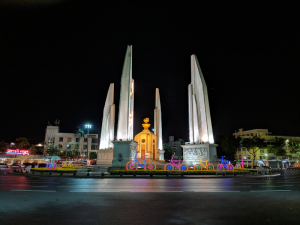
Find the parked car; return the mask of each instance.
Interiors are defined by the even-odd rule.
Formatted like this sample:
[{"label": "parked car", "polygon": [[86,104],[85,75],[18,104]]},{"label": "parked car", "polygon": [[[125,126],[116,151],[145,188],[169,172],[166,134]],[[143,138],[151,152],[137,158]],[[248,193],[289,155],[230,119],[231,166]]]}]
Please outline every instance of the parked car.
[{"label": "parked car", "polygon": [[0,168],[8,168],[8,165],[5,163],[0,163]]},{"label": "parked car", "polygon": [[9,167],[12,168],[22,168],[25,166],[17,163],[14,163]]}]

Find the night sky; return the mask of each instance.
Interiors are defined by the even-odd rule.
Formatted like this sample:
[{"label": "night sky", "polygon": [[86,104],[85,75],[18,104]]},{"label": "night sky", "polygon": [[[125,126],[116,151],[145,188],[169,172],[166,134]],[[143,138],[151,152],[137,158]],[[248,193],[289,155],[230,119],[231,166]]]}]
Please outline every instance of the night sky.
[{"label": "night sky", "polygon": [[18,137],[27,137],[30,143],[37,143],[43,141],[48,121],[60,119],[60,132],[73,132],[79,124],[89,122],[93,124],[93,129],[89,132],[100,134],[103,109],[110,82],[115,84],[116,126],[118,112],[121,76],[127,45],[133,45],[133,79],[135,80],[134,135],[142,131],[142,120],[146,117],[150,117],[150,123],[154,126],[155,88],[159,88],[161,97],[163,138],[165,143],[170,135],[188,140],[188,85],[191,81],[190,68],[190,56],[196,53],[207,84],[214,136],[219,145],[222,135],[230,134],[239,128],[249,129],[264,128],[277,135],[285,135],[300,136],[299,121],[299,70],[300,30],[299,1],[187,1],[166,1],[166,4],[143,1],[105,1],[52,1],[43,4],[39,1],[31,1],[28,5],[18,1],[2,0],[0,12],[0,53],[1,95],[0,139],[9,142]]}]

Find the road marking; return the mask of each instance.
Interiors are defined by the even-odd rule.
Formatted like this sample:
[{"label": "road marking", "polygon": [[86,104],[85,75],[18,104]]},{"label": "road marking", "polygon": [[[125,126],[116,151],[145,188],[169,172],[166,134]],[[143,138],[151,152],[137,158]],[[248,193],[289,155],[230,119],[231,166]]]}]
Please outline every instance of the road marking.
[{"label": "road marking", "polygon": [[255,191],[249,191],[252,192],[270,192],[283,191],[292,191],[290,190],[257,190]]},{"label": "road marking", "polygon": [[47,186],[38,186],[24,185],[10,185],[13,186],[20,186],[33,187],[49,187]]},{"label": "road marking", "polygon": [[240,191],[194,191],[197,192],[227,192],[225,193],[232,192],[242,192]]},{"label": "road marking", "polygon": [[271,186],[266,185],[262,186],[259,187],[278,187],[291,186],[295,186],[293,185],[285,185],[275,186]]},{"label": "road marking", "polygon": [[54,190],[10,190],[13,191],[19,191],[32,192],[57,192]]},{"label": "road marking", "polygon": [[265,183],[241,183],[244,184],[267,184]]},{"label": "road marking", "polygon": [[71,192],[98,192],[109,193],[112,192],[110,193],[121,192],[119,191],[104,191],[98,190],[100,191],[68,191]]}]

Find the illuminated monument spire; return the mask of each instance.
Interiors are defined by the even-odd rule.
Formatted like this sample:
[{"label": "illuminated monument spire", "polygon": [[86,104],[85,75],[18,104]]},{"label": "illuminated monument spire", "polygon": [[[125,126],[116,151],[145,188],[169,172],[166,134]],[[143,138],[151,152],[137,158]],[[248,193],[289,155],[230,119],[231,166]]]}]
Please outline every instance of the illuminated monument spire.
[{"label": "illuminated monument spire", "polygon": [[206,143],[213,144],[214,142],[210,112],[207,88],[200,66],[196,56],[192,54],[191,59],[191,83],[188,87],[189,112],[189,138],[191,143],[199,144],[203,142]]},{"label": "illuminated monument spire", "polygon": [[154,126],[155,130],[154,132],[157,137],[158,143],[156,144],[158,144],[157,148],[160,150],[163,150],[162,135],[162,123],[161,108],[160,97],[159,93],[159,89],[157,87],[156,89],[156,96],[155,101],[156,103],[154,113]]},{"label": "illuminated monument spire", "polygon": [[132,78],[132,46],[128,46],[127,49],[124,62],[121,80],[120,101],[119,106],[118,125],[117,134],[117,138],[118,140],[122,139],[122,141],[131,140],[133,140],[133,122],[134,114],[133,116],[134,100],[134,81]]},{"label": "illuminated monument spire", "polygon": [[108,91],[106,100],[105,105],[103,111],[103,116],[101,133],[101,137],[99,147],[99,149],[105,149],[112,148],[113,146],[112,142],[110,142],[114,140],[114,132],[115,114],[114,95],[114,85],[115,84],[111,83]]}]

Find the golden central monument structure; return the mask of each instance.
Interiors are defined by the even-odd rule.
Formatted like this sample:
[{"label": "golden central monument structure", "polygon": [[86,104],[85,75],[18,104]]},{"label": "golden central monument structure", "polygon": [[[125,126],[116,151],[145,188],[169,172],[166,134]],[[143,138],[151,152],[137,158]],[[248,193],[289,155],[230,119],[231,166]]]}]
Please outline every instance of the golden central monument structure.
[{"label": "golden central monument structure", "polygon": [[136,153],[138,153],[137,158],[144,159],[146,154],[147,156],[147,160],[158,160],[159,158],[158,149],[158,145],[157,136],[149,130],[149,126],[150,128],[151,124],[149,124],[149,118],[145,118],[143,121],[145,122],[142,125],[144,129],[144,130],[136,135],[135,134],[134,141],[135,141],[139,144],[138,145],[136,148]]}]

